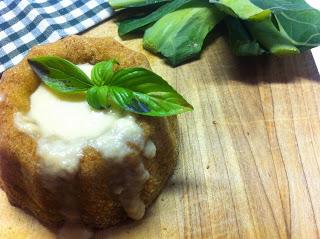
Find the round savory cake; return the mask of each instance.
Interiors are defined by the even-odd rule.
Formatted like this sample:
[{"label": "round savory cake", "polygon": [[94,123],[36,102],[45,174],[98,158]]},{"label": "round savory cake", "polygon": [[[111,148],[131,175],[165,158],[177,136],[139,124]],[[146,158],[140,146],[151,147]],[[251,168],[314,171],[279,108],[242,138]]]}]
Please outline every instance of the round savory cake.
[{"label": "round savory cake", "polygon": [[59,226],[68,221],[75,222],[94,228],[106,228],[130,218],[138,220],[143,217],[145,210],[157,196],[175,167],[177,157],[176,140],[176,117],[152,117],[140,116],[113,109],[101,111],[95,111],[86,103],[83,95],[69,96],[62,96],[49,90],[35,74],[28,63],[28,58],[47,55],[60,57],[72,62],[89,74],[93,64],[104,60],[115,59],[119,62],[119,68],[136,66],[150,68],[149,64],[145,56],[126,48],[111,38],[91,38],[72,36],[51,44],[34,47],[22,62],[4,73],[0,82],[0,182],[11,204],[27,210],[45,224],[52,226]]}]

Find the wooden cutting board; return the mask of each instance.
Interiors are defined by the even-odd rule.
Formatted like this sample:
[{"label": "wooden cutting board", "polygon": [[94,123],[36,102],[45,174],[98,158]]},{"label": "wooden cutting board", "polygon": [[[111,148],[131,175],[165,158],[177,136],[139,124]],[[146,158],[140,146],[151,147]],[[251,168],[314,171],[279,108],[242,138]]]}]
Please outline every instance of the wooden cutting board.
[{"label": "wooden cutting board", "polygon": [[[304,238],[313,239],[320,238],[320,78],[310,52],[298,56],[279,58],[270,57],[252,58],[237,58],[231,54],[223,38],[209,40],[201,59],[176,68],[172,68],[164,64],[162,60],[143,50],[139,39],[126,40],[123,44],[147,55],[154,71],[170,81],[194,106],[194,112],[179,116],[180,153],[179,162],[175,173],[161,195],[148,211],[144,220],[134,223],[95,233],[96,239],[111,238],[165,238]],[[8,204],[5,194],[0,192],[0,239],[23,238],[55,238],[54,233],[42,226],[33,218]],[[112,22],[107,22],[85,33],[88,36],[113,36],[117,38],[116,25]]]}]

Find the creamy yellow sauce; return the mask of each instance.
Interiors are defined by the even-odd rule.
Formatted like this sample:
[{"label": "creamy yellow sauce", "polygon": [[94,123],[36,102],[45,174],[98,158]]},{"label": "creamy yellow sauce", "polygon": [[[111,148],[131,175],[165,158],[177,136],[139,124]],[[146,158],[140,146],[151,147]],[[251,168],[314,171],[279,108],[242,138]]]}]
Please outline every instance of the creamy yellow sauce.
[{"label": "creamy yellow sauce", "polygon": [[[119,194],[123,206],[128,215],[132,218],[139,219],[144,215],[144,204],[140,198],[140,193],[143,188],[144,184],[149,177],[149,173],[144,167],[142,159],[134,166],[124,159],[134,151],[129,145],[134,144],[142,151],[145,157],[150,158],[155,157],[156,152],[156,148],[151,140],[145,139],[143,130],[136,121],[133,115],[110,110],[96,111],[90,107],[83,96],[60,95],[53,92],[44,85],[42,83],[35,92],[31,95],[30,104],[30,111],[26,113],[15,113],[15,125],[20,130],[35,138],[38,144],[37,148],[37,152],[41,159],[40,166],[41,174],[50,176],[51,178],[58,177],[67,179],[75,175],[79,168],[80,160],[83,155],[83,149],[89,146],[95,148],[102,156],[106,160],[111,160],[115,165],[116,178],[123,179],[115,183],[115,193]],[[89,64],[78,65],[82,69],[89,75],[92,68]]]},{"label": "creamy yellow sauce", "polygon": [[36,91],[32,94],[30,111],[26,114],[17,113],[15,122],[18,128],[34,137],[38,137],[38,153],[42,159],[42,168],[46,174],[57,175],[72,174],[76,172],[79,165],[79,161],[83,155],[83,148],[90,146],[94,148],[102,154],[104,159],[116,159],[120,160],[134,151],[128,146],[131,142],[143,150],[145,141],[143,129],[138,124],[133,116],[111,111],[96,111],[91,108],[83,98],[77,99],[71,97],[67,98],[54,93],[44,85],[40,85]]}]

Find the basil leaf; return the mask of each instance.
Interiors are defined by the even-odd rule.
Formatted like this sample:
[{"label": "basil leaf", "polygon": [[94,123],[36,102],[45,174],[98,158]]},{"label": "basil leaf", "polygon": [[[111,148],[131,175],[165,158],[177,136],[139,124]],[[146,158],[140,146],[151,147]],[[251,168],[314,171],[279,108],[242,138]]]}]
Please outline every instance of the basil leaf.
[{"label": "basil leaf", "polygon": [[145,114],[147,115],[151,111],[149,107],[145,102],[145,101],[149,99],[141,100],[144,96],[143,94],[140,95],[129,90],[124,88],[116,87],[111,87],[110,91],[110,95],[114,103],[115,103],[122,108],[127,111],[128,111],[140,114]]},{"label": "basil leaf", "polygon": [[72,63],[66,60],[59,57],[53,56],[42,56],[28,59],[28,61],[33,70],[40,79],[49,87],[59,92],[66,93],[76,93],[85,91],[90,88],[93,84],[88,77],[82,70]]},{"label": "basil leaf", "polygon": [[170,1],[168,0],[109,0],[109,3],[112,8],[117,9],[123,8],[138,7],[145,6],[153,4],[157,4],[163,2]]},{"label": "basil leaf", "polygon": [[162,6],[150,14],[142,18],[137,19],[133,19],[127,20],[120,22],[118,30],[119,35],[122,36],[128,33],[141,28],[158,20],[165,15],[174,11],[182,6],[187,3],[191,1],[192,0],[174,0]]},{"label": "basil leaf", "polygon": [[268,9],[262,9],[257,6],[249,0],[211,0],[208,2],[214,3],[218,8],[226,13],[235,17],[238,17],[245,20],[259,21],[263,20],[267,18],[271,15],[271,11]]},{"label": "basil leaf", "polygon": [[212,5],[204,1],[194,0],[175,11],[166,15],[156,22],[153,26],[146,30],[143,40],[143,47],[155,53],[160,53],[167,58],[168,61],[173,65],[177,65],[188,59],[198,56],[202,48],[203,43],[206,36],[214,27],[217,24],[223,19],[224,14]]},{"label": "basil leaf", "polygon": [[259,43],[251,37],[247,30],[240,20],[236,18],[229,16],[224,19],[224,22],[227,28],[229,37],[229,44],[231,49],[235,55],[240,56],[254,56],[263,54],[265,51],[261,48]]},{"label": "basil leaf", "polygon": [[117,71],[110,82],[109,89],[110,97],[112,101],[125,110],[139,114],[151,116],[167,116],[174,115],[192,110],[194,108],[180,95],[165,81],[159,76],[151,71],[141,68],[128,68]]},{"label": "basil leaf", "polygon": [[103,109],[109,107],[109,87],[107,86],[94,86],[88,90],[86,96],[87,101],[90,106],[95,109]]},{"label": "basil leaf", "polygon": [[98,62],[100,63],[95,64],[91,72],[91,79],[94,84],[98,86],[101,86],[108,83],[108,81],[110,81],[113,75],[113,67],[115,64],[119,64],[116,60],[112,59],[113,60]]},{"label": "basil leaf", "polygon": [[143,68],[125,68],[113,73],[113,65],[117,63],[116,59],[97,63],[91,73],[92,81],[76,66],[69,61],[56,57],[47,56],[29,59],[29,63],[34,71],[44,83],[54,90],[61,93],[69,93],[86,92],[86,98],[89,105],[95,109],[104,109],[112,106],[121,108],[128,111],[144,115],[155,116],[169,116],[192,110],[192,106],[165,81],[159,76],[152,72]]}]

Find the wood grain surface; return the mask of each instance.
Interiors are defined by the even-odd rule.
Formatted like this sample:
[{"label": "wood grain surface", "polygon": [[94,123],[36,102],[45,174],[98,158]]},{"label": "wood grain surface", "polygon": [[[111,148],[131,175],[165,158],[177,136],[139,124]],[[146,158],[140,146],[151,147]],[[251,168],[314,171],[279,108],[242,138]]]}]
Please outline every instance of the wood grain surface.
[{"label": "wood grain surface", "polygon": [[[166,79],[194,105],[194,112],[179,116],[179,134],[180,156],[176,171],[161,195],[147,213],[144,220],[117,227],[104,231],[96,232],[94,238],[100,239],[109,238],[268,238],[300,238],[313,239],[320,238],[320,78],[310,52],[291,57],[279,58],[270,57],[254,58],[237,58],[231,54],[223,38],[209,39],[201,59],[176,68],[172,68],[164,64],[162,60],[143,50],[139,39],[132,39],[123,42],[126,46],[146,54],[154,70]],[[34,219],[8,204],[5,194],[0,192],[0,238],[55,238],[54,233],[42,226]],[[88,36],[117,36],[114,22],[107,22],[85,33]]]}]

